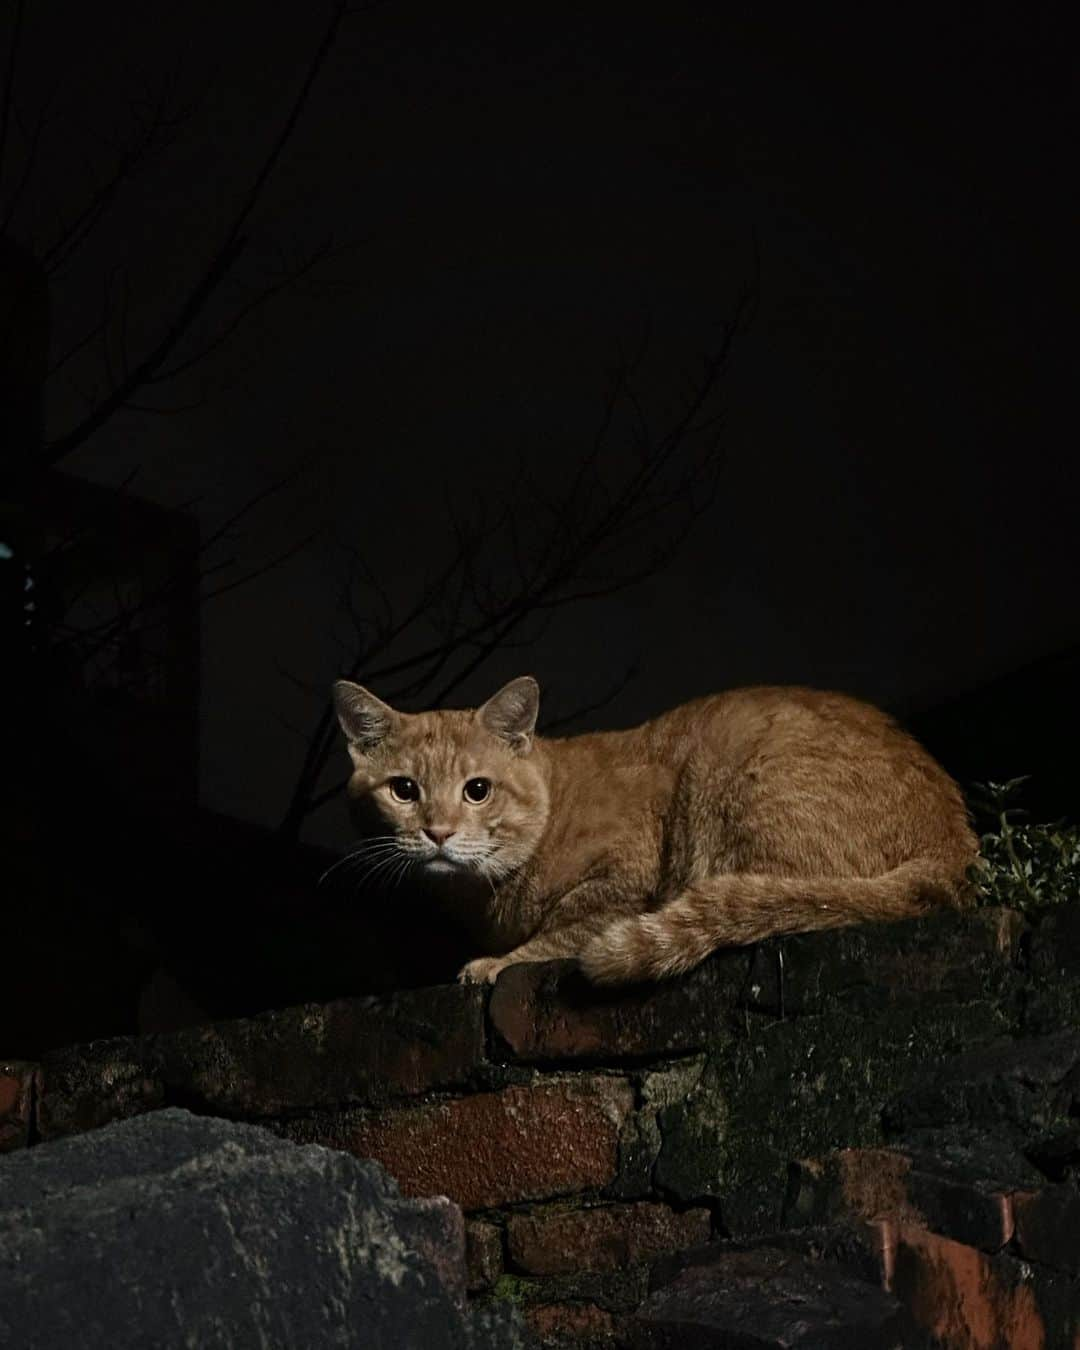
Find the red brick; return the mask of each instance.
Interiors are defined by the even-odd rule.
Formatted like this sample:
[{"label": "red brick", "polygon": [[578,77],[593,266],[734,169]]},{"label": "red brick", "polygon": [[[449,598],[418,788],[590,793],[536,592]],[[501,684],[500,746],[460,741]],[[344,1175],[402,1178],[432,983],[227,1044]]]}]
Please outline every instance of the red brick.
[{"label": "red brick", "polygon": [[484,1291],[492,1287],[503,1272],[503,1244],[501,1231],[495,1225],[481,1220],[469,1219],[465,1225],[467,1288],[470,1293]]},{"label": "red brick", "polygon": [[593,1304],[585,1303],[550,1303],[533,1305],[527,1308],[525,1314],[526,1320],[543,1344],[555,1339],[559,1343],[568,1340],[589,1340],[612,1338],[615,1328],[615,1319],[611,1313]]},{"label": "red brick", "polygon": [[37,1084],[37,1065],[22,1061],[0,1061],[0,1152],[25,1146],[29,1143]]},{"label": "red brick", "polygon": [[1076,1275],[1080,1272],[1080,1197],[1072,1187],[1065,1185],[1049,1185],[1035,1193],[1017,1194],[1012,1198],[1018,1249],[1027,1258]]},{"label": "red brick", "polygon": [[418,1107],[340,1113],[283,1124],[282,1133],[301,1141],[320,1143],[382,1162],[408,1196],[446,1194],[467,1210],[553,1197],[604,1186],[615,1176],[619,1132],[634,1103],[632,1089],[624,1079],[589,1077],[555,1080]]},{"label": "red brick", "polygon": [[680,1215],[664,1204],[645,1202],[636,1204],[619,1204],[587,1209],[512,1216],[507,1221],[508,1250],[511,1258],[520,1270],[539,1275],[620,1269],[648,1260],[660,1254],[675,1251],[707,1241],[711,1230],[710,1211],[698,1208]]},{"label": "red brick", "polygon": [[1047,1333],[1033,1284],[1016,1276],[1016,1263],[987,1254],[943,1236],[913,1226],[901,1224],[885,1237],[887,1287],[901,1300],[918,1326],[931,1335],[944,1350],[996,1350],[1007,1345],[1010,1350],[1043,1350],[1055,1342]]}]

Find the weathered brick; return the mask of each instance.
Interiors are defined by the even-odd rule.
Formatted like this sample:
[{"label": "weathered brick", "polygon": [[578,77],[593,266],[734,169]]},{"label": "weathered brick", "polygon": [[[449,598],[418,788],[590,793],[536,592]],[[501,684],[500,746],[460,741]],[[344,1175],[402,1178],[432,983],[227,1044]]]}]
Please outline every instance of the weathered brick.
[{"label": "weathered brick", "polygon": [[541,1345],[611,1340],[617,1324],[612,1313],[591,1303],[548,1303],[531,1305],[526,1308],[525,1320],[540,1340]]},{"label": "weathered brick", "polygon": [[197,1099],[207,1110],[246,1117],[270,1116],[326,1105],[377,1104],[399,1096],[462,1085],[484,1059],[483,990],[454,985],[401,991],[385,998],[361,998],[300,1006],[247,1019],[185,1030],[158,1040],[162,1076],[171,1093]]},{"label": "weathered brick", "polygon": [[725,1015],[735,1003],[745,981],[749,957],[745,952],[721,952],[681,980],[620,990],[602,989],[586,981],[573,961],[510,965],[499,977],[489,1002],[489,1018],[506,1051],[521,1061],[581,1059],[614,1060],[688,1051],[725,1037]]},{"label": "weathered brick", "polygon": [[877,1010],[900,1004],[984,997],[988,990],[997,990],[1010,973],[1025,924],[1017,911],[989,907],[971,911],[946,910],[925,917],[888,925],[871,925],[771,939],[754,948],[747,990],[748,1005],[762,1011],[789,1015],[822,1010],[830,1006]]},{"label": "weathered brick", "polygon": [[593,1271],[616,1270],[648,1260],[655,1256],[706,1241],[710,1235],[711,1221],[709,1210],[699,1208],[680,1214],[661,1203],[645,1203],[621,1204],[571,1211],[562,1210],[511,1216],[507,1222],[508,1252],[519,1269],[537,1275],[568,1273],[579,1270]]},{"label": "weathered brick", "polygon": [[867,1350],[898,1350],[911,1343],[905,1339],[905,1318],[897,1299],[833,1266],[810,1260],[787,1251],[763,1247],[745,1251],[718,1250],[683,1270],[672,1282],[656,1290],[632,1320],[632,1344],[640,1350],[709,1350],[728,1345],[743,1350]]},{"label": "weathered brick", "polygon": [[104,1041],[54,1052],[43,1059],[43,1138],[74,1132],[170,1103],[225,1116],[247,1119],[285,1115],[327,1106],[380,1103],[429,1090],[463,1085],[484,1062],[483,989],[454,985],[402,991],[383,998],[344,999],[321,1005],[311,1004],[158,1036]]},{"label": "weathered brick", "polygon": [[360,1157],[374,1157],[384,1164],[408,1195],[446,1194],[467,1210],[551,1197],[604,1186],[615,1174],[619,1132],[633,1104],[632,1088],[623,1079],[594,1077],[555,1080],[417,1107],[337,1113],[284,1123],[281,1129],[288,1137],[344,1149]]},{"label": "weathered brick", "polygon": [[828,1224],[840,1220],[890,1220],[919,1225],[988,1251],[998,1251],[1014,1237],[1013,1198],[1019,1189],[1037,1181],[1037,1175],[1024,1159],[998,1147],[987,1147],[985,1152],[953,1145],[949,1152],[932,1153],[894,1149],[847,1149],[793,1164],[784,1211],[784,1223]]},{"label": "weathered brick", "polygon": [[94,1042],[46,1054],[43,1058],[40,1071],[37,1125],[39,1136],[47,1140],[96,1128],[107,1123],[132,1117],[167,1105],[164,1084],[156,1073],[145,1044],[135,1040],[119,1039]]},{"label": "weathered brick", "polygon": [[30,1141],[37,1084],[37,1066],[27,1061],[0,1061],[0,1152],[26,1146]]},{"label": "weathered brick", "polygon": [[995,1350],[1006,1345],[1012,1350],[1039,1350],[1051,1346],[1071,1346],[1080,1330],[1074,1298],[1053,1279],[1043,1280],[1032,1268],[1005,1255],[992,1256],[954,1240],[918,1227],[900,1224],[886,1237],[886,1284],[906,1308],[916,1324],[946,1350]]},{"label": "weathered brick", "polygon": [[468,1219],[465,1225],[467,1286],[469,1293],[481,1292],[491,1288],[503,1273],[503,1241],[501,1232],[496,1225],[477,1219]]},{"label": "weathered brick", "polygon": [[1018,1249],[1027,1258],[1073,1274],[1080,1274],[1080,1194],[1070,1185],[1048,1185],[1037,1192],[1017,1195],[1012,1199]]}]

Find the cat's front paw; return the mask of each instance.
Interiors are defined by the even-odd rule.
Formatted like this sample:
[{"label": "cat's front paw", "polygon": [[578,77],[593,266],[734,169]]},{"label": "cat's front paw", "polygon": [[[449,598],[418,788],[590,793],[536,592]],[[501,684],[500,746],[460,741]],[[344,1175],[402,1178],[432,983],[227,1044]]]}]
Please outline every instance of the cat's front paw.
[{"label": "cat's front paw", "polygon": [[458,981],[462,983],[494,983],[500,973],[509,963],[503,958],[489,957],[475,959],[466,964],[458,974]]}]

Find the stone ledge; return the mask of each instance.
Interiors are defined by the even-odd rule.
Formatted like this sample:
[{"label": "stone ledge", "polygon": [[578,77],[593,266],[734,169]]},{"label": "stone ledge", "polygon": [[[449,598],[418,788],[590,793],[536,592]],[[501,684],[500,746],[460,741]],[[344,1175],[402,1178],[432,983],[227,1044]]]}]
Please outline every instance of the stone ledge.
[{"label": "stone ledge", "polygon": [[716,955],[680,980],[622,990],[600,989],[587,983],[572,960],[509,966],[500,976],[491,995],[489,1017],[500,1052],[525,1063],[585,1060],[593,1062],[617,1061],[694,1052],[722,1033],[728,1013],[738,1004],[747,982],[750,958],[746,952],[724,952]]},{"label": "stone ledge", "polygon": [[172,1103],[228,1117],[257,1119],[349,1103],[375,1104],[436,1089],[464,1086],[485,1063],[484,991],[457,985],[399,992],[389,997],[341,1000],[323,1005],[307,1005],[163,1035],[90,1043],[43,1057],[38,1126],[43,1140],[60,1137]]}]

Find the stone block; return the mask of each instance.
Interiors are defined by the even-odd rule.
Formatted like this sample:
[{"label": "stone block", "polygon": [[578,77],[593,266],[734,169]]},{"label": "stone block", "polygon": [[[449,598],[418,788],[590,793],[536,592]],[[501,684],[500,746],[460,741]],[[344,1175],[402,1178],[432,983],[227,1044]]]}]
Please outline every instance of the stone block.
[{"label": "stone block", "polygon": [[489,1020],[505,1052],[523,1062],[584,1059],[593,1062],[628,1060],[651,1055],[672,1055],[693,1050],[726,1037],[727,1018],[745,983],[750,957],[744,950],[719,953],[680,980],[609,990],[589,984],[572,960],[509,966],[498,978],[489,1003]]},{"label": "stone block", "polygon": [[341,1112],[283,1123],[281,1132],[302,1142],[318,1142],[382,1162],[409,1195],[446,1194],[467,1211],[603,1188],[615,1175],[619,1134],[633,1104],[633,1091],[625,1079],[590,1076],[552,1080],[422,1106],[376,1111]]},{"label": "stone block", "polygon": [[0,1153],[29,1145],[34,1125],[34,1108],[37,1091],[37,1066],[30,1062],[10,1060],[0,1062]]},{"label": "stone block", "polygon": [[906,1319],[897,1299],[831,1265],[812,1261],[788,1251],[762,1247],[744,1251],[717,1251],[709,1261],[690,1266],[669,1283],[655,1291],[630,1321],[632,1345],[638,1350],[828,1350],[904,1350],[912,1343],[906,1337]]},{"label": "stone block", "polygon": [[553,1210],[511,1215],[507,1221],[508,1256],[521,1271],[539,1275],[564,1274],[579,1271],[615,1270],[646,1262],[659,1255],[707,1241],[712,1228],[709,1210],[700,1208],[679,1214],[665,1204],[645,1202],[634,1204],[617,1204],[577,1210]]},{"label": "stone block", "polygon": [[[522,1345],[522,1332],[507,1310],[475,1320],[458,1304],[464,1257],[461,1222],[447,1224],[430,1203],[406,1202],[380,1167],[326,1149],[293,1147],[263,1130],[168,1109],[0,1158],[0,1344],[35,1350],[77,1345],[85,1350],[194,1346],[209,1350],[256,1343],[271,1350],[357,1345],[392,1350],[410,1344],[461,1350]],[[450,1289],[439,1276],[458,1270]]]}]

